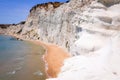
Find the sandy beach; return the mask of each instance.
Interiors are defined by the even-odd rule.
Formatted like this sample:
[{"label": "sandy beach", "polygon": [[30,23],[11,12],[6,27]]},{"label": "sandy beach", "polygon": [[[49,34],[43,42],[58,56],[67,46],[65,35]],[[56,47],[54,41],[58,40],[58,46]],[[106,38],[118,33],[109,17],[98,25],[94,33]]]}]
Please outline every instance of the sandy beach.
[{"label": "sandy beach", "polygon": [[35,40],[30,40],[24,39],[20,36],[16,35],[12,35],[12,36],[21,40],[29,41],[36,44],[41,46],[45,48],[46,50],[45,55],[43,55],[43,58],[45,62],[46,67],[46,71],[47,77],[52,78],[53,78],[57,77],[58,73],[59,73],[65,59],[70,57],[69,53],[68,53],[63,49],[56,45],[42,42],[43,41]]},{"label": "sandy beach", "polygon": [[70,57],[70,55],[61,48],[56,45],[48,44],[44,43],[40,41],[31,41],[34,42],[36,44],[42,45],[42,46],[46,48],[46,52],[44,56],[44,59],[46,63],[46,71],[48,75],[48,77],[53,77],[51,78],[56,77],[57,77],[58,73],[59,73],[61,68],[63,64],[63,62],[65,59]]}]

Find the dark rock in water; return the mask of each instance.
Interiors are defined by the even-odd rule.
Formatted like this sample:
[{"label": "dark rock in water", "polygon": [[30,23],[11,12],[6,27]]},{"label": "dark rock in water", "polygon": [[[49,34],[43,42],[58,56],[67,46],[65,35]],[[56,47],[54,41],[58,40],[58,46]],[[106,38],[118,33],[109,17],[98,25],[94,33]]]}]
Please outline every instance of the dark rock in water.
[{"label": "dark rock in water", "polygon": [[15,38],[18,39],[16,40],[23,41],[23,40],[19,38]]},{"label": "dark rock in water", "polygon": [[4,35],[0,35],[0,41],[7,40],[15,40],[24,41],[22,39],[10,36]]},{"label": "dark rock in water", "polygon": [[15,37],[10,37],[9,41],[10,40],[15,40],[24,41],[22,39]]},{"label": "dark rock in water", "polygon": [[10,40],[18,40],[16,38],[10,37],[9,41]]}]

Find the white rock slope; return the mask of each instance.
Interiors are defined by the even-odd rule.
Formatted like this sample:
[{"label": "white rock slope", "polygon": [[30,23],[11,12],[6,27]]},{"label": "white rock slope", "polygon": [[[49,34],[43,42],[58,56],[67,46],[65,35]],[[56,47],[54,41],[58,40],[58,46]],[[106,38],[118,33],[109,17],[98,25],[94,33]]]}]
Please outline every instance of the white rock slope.
[{"label": "white rock slope", "polygon": [[66,60],[65,59],[64,65],[61,70],[57,78],[46,79],[49,80],[120,80],[120,38],[120,8],[120,4],[113,4],[110,6],[109,7],[104,5],[103,4],[96,1],[92,1],[90,5],[84,6],[83,11],[77,15],[74,16],[76,16],[78,20],[77,19],[75,23],[72,24],[78,26],[83,31],[78,32],[76,35],[77,37],[73,45],[70,50],[71,54],[74,55],[73,57]]},{"label": "white rock slope", "polygon": [[50,80],[120,80],[120,50],[119,45],[120,47],[119,39],[120,41],[120,35],[115,35],[114,37],[109,40],[108,41],[102,48],[96,51],[90,53],[86,55],[77,56],[70,58],[66,60],[65,61],[61,71],[57,78],[53,79],[47,79]]}]

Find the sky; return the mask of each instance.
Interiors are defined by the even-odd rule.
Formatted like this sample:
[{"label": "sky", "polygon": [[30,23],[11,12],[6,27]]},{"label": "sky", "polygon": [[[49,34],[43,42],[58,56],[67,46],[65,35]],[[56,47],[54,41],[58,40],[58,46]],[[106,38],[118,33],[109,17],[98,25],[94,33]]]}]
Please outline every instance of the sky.
[{"label": "sky", "polygon": [[0,24],[13,24],[18,23],[22,21],[25,21],[29,13],[29,11],[34,5],[42,3],[51,2],[55,2],[56,1],[61,2],[65,2],[68,0],[0,0]]}]

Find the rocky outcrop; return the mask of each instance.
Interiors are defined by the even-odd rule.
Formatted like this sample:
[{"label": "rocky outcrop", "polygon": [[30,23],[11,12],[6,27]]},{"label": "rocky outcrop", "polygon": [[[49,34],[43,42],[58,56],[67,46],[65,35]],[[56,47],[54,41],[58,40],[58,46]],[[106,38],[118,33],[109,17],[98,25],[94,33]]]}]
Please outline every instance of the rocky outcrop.
[{"label": "rocky outcrop", "polygon": [[[22,35],[26,35],[27,33],[27,35],[30,39],[34,39],[32,38],[37,36],[35,35],[38,34],[37,37],[37,39],[50,43],[53,43],[63,47],[64,48],[68,51],[70,51],[71,46],[73,45],[77,37],[76,34],[82,30],[77,26],[75,25],[74,24],[78,18],[78,17],[76,16],[81,14],[79,13],[83,11],[79,9],[86,4],[88,4],[91,2],[88,0],[88,3],[87,0],[83,2],[78,2],[78,3],[70,1],[72,2],[68,3],[61,3],[55,2],[57,3],[52,3],[37,5],[31,9],[30,13],[27,20],[26,21],[25,26],[22,32]],[[78,4],[76,5],[72,4],[74,3]]]},{"label": "rocky outcrop", "polygon": [[[54,43],[63,47],[66,48],[66,47],[69,48],[71,44],[70,45],[70,41],[72,43],[75,36],[74,35],[75,31],[73,30],[75,30],[70,21],[72,21],[72,17],[73,17],[75,13],[69,10],[67,6],[65,8],[65,4],[64,4],[57,8],[55,8],[53,4],[48,3],[47,6],[48,11],[47,9],[46,11],[46,7],[44,8],[36,7],[35,12],[33,9],[31,12],[27,20],[24,28],[22,32],[23,36],[24,35],[29,33],[29,37],[32,39],[34,37],[33,32],[34,34],[38,34],[38,39],[39,39],[46,42],[53,43]],[[32,30],[33,33],[31,33]],[[61,4],[60,2],[59,4]]]},{"label": "rocky outcrop", "polygon": [[9,24],[0,24],[0,34],[4,34],[9,26],[11,25]]},{"label": "rocky outcrop", "polygon": [[[92,47],[91,45],[89,49],[85,49],[82,47],[81,46],[83,45],[78,45],[78,42],[77,42],[79,39],[82,40],[82,36],[81,35],[85,33],[86,34],[85,37],[87,34],[91,34],[93,36],[92,34],[100,34],[98,35],[104,38],[103,34],[104,35],[109,35],[109,36],[113,33],[108,33],[104,32],[98,28],[102,27],[105,30],[118,28],[116,27],[111,27],[113,22],[116,22],[114,16],[110,16],[106,14],[109,14],[111,10],[107,10],[108,8],[101,3],[103,2],[99,3],[98,1],[88,0],[72,0],[68,3],[63,3],[65,4],[60,3],[56,3],[59,4],[59,7],[54,7],[54,3],[50,3],[46,4],[37,5],[31,9],[30,13],[27,20],[26,21],[25,26],[22,31],[22,36],[23,34],[25,38],[36,39],[38,39],[49,43],[53,43],[58,45],[61,46],[74,55],[83,54],[81,53],[86,53],[93,50],[96,46],[92,44],[94,46]],[[98,26],[93,29],[90,27],[95,26],[97,26],[96,25]],[[101,45],[101,44],[97,46],[97,50]],[[118,12],[115,12],[116,16],[118,16],[117,13]],[[100,41],[97,37],[98,41],[99,43]],[[102,40],[100,42],[104,44]],[[93,40],[95,39],[97,38],[93,38]],[[106,37],[105,41],[107,39]],[[82,52],[79,51],[81,50]],[[104,15],[105,13],[106,15]],[[87,42],[89,41],[85,41]],[[85,43],[87,44],[89,43]],[[102,10],[104,11],[101,11]],[[97,30],[94,30],[95,29]],[[84,36],[83,37],[84,39]]]},{"label": "rocky outcrop", "polygon": [[109,6],[120,3],[120,0],[97,0],[106,6]]},{"label": "rocky outcrop", "polygon": [[56,2],[47,2],[49,3],[38,4],[34,6],[30,9],[30,14],[33,10],[34,11],[38,8],[42,9],[43,7],[45,10],[49,10],[49,5],[52,5],[54,7],[52,8],[57,8],[64,3]]},{"label": "rocky outcrop", "polygon": [[0,28],[4,29],[8,28],[11,24],[0,24]]},{"label": "rocky outcrop", "polygon": [[26,21],[23,21],[17,24],[11,24],[7,26],[9,27],[7,27],[5,32],[4,33],[4,34],[9,35],[20,35],[24,26],[25,22]]}]

